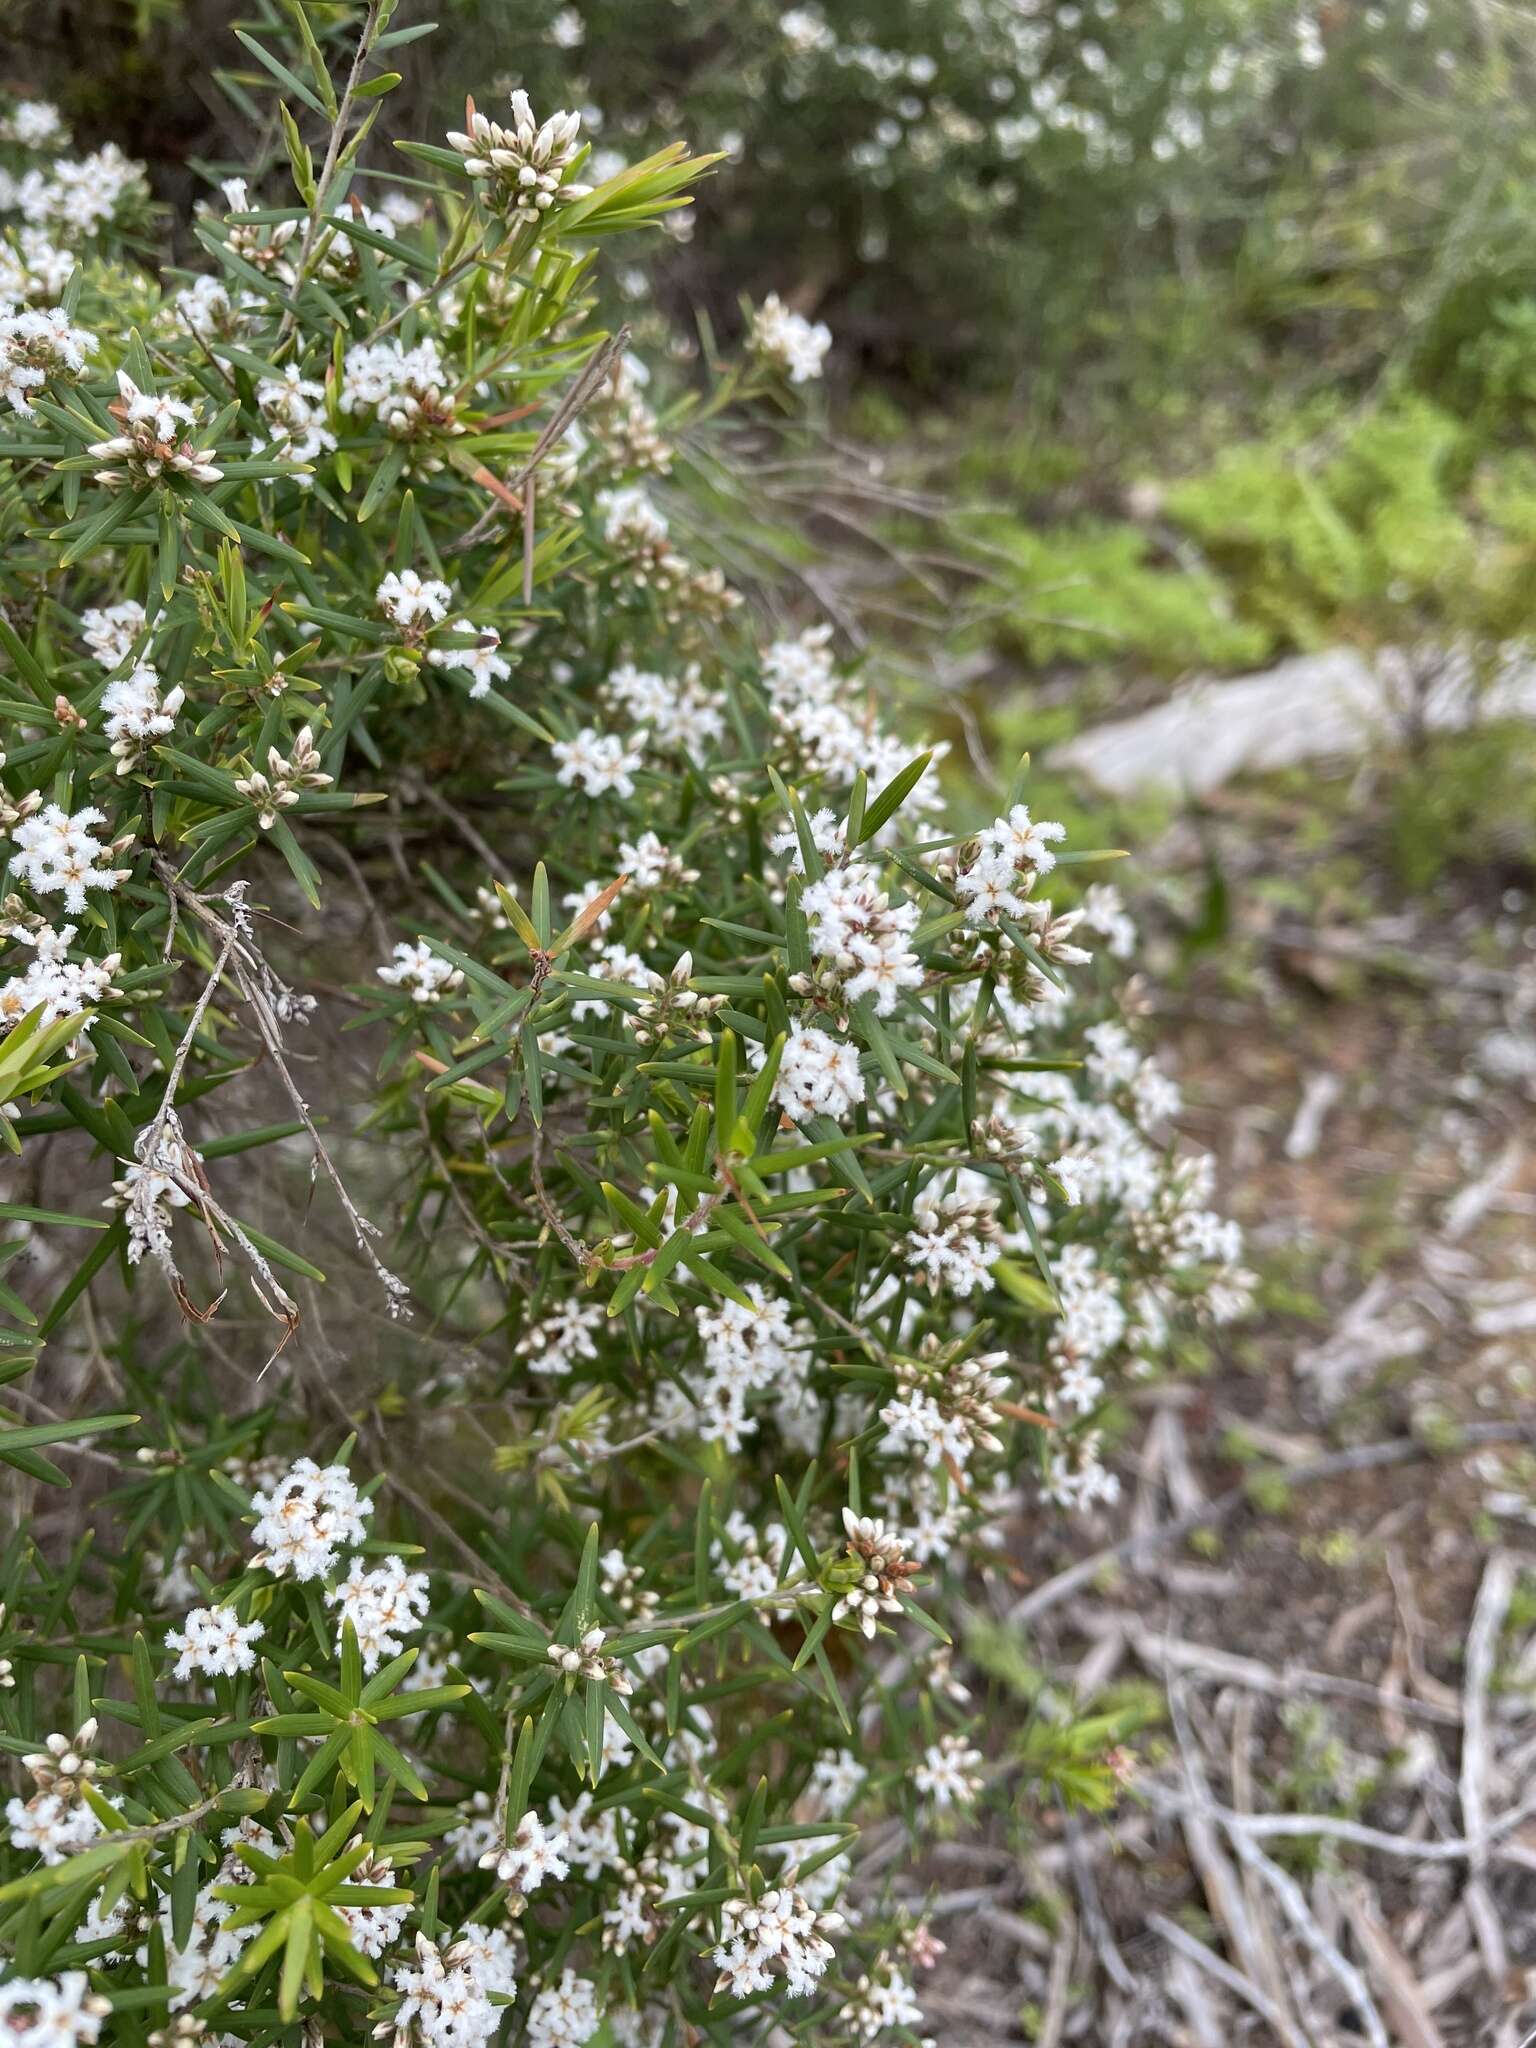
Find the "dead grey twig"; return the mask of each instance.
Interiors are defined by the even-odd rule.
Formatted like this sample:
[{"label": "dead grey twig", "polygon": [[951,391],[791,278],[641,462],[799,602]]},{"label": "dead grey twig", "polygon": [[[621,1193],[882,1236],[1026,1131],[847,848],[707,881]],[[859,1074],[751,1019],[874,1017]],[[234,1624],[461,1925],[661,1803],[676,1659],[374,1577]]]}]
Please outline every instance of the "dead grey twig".
[{"label": "dead grey twig", "polygon": [[[1169,1521],[1149,1533],[1136,1533],[1075,1563],[1026,1595],[1009,1610],[1007,1619],[1016,1625],[1032,1622],[1093,1582],[1110,1567],[1133,1565],[1140,1551],[1167,1546],[1201,1529],[1218,1526],[1251,1501],[1249,1481],[1215,1497],[1201,1510]],[[1320,1482],[1368,1469],[1432,1459],[1443,1452],[1417,1438],[1402,1438],[1333,1453],[1305,1464],[1290,1466],[1275,1475],[1288,1487]],[[1536,1421],[1471,1424],[1460,1430],[1457,1444],[1444,1454],[1485,1444],[1536,1441]]]},{"label": "dead grey twig", "polygon": [[1491,1769],[1488,1734],[1488,1699],[1498,1641],[1514,1590],[1516,1574],[1515,1560],[1509,1552],[1496,1548],[1489,1557],[1482,1577],[1467,1640],[1463,1709],[1463,1730],[1459,1788],[1464,1830],[1468,1841],[1469,1876],[1464,1897],[1488,1975],[1495,1984],[1502,1982],[1509,1963],[1500,1920],[1486,1883],[1486,1792]]}]

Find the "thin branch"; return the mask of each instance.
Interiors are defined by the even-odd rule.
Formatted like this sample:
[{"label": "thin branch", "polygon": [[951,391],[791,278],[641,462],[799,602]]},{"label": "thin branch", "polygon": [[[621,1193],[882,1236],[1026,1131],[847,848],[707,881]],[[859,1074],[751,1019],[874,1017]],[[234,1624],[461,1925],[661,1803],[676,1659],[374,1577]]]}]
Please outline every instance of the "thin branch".
[{"label": "thin branch", "polygon": [[[1216,1527],[1253,1501],[1249,1481],[1243,1481],[1190,1514],[1166,1522],[1148,1533],[1139,1531],[1073,1564],[1024,1596],[1009,1612],[1008,1620],[1015,1625],[1031,1623],[1078,1592],[1092,1586],[1102,1573],[1116,1566],[1142,1570],[1145,1553],[1178,1542],[1198,1530]],[[1409,1437],[1332,1453],[1308,1463],[1287,1467],[1273,1475],[1288,1488],[1345,1476],[1364,1470],[1429,1460],[1487,1444],[1536,1442],[1536,1421],[1467,1424],[1459,1433],[1456,1443],[1443,1448]]]},{"label": "thin branch", "polygon": [[1208,1947],[1164,1915],[1154,1913],[1147,1916],[1147,1926],[1164,1940],[1168,1946],[1215,1978],[1266,2019],[1286,2048],[1310,2048],[1266,1994]]},{"label": "thin branch", "polygon": [[335,117],[295,267],[292,301],[284,313],[275,345],[280,348],[294,330],[298,318],[297,301],[304,284],[332,180],[336,170],[362,69],[371,53],[378,30],[382,0],[369,0],[368,9],[338,110]]},{"label": "thin branch", "polygon": [[1498,1548],[1490,1554],[1480,1585],[1467,1638],[1463,1700],[1463,1729],[1459,1787],[1463,1824],[1469,1844],[1469,1875],[1464,1899],[1488,1976],[1496,1984],[1503,1983],[1508,1967],[1508,1954],[1498,1913],[1486,1885],[1487,1850],[1486,1790],[1490,1773],[1488,1705],[1497,1647],[1516,1584],[1516,1562],[1509,1552]]}]

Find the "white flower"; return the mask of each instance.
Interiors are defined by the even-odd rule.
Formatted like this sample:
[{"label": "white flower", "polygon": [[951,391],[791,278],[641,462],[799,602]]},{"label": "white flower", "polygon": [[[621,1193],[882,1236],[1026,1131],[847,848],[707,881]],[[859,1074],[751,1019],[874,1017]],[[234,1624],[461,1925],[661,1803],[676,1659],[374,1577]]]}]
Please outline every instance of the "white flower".
[{"label": "white flower", "polygon": [[627,548],[644,547],[665,541],[669,532],[668,522],[655,506],[648,493],[639,485],[598,492],[596,504],[604,519],[604,537],[610,544]]},{"label": "white flower", "polygon": [[505,2007],[493,2003],[488,1995],[488,1986],[466,1958],[463,1963],[452,1962],[453,1948],[446,1955],[424,1934],[417,1934],[417,1966],[397,1968],[393,1978],[394,1988],[403,1995],[393,2020],[396,2043],[405,2044],[419,2039],[428,2048],[482,2048],[500,2028]]},{"label": "white flower", "polygon": [[923,2014],[905,1975],[883,1958],[884,1975],[877,1979],[861,1978],[856,1988],[858,1998],[847,2013],[859,2038],[868,2041],[888,2030],[917,2028],[922,2024]]},{"label": "white flower", "polygon": [[[698,880],[699,870],[685,868],[681,860],[651,831],[647,831],[634,841],[621,841],[619,852],[620,864],[634,889],[655,890],[669,883],[684,884]],[[597,894],[601,886],[595,882],[588,886],[591,894]],[[606,929],[606,916],[599,929]]]},{"label": "white flower", "polygon": [[[335,1909],[345,1925],[351,1945],[364,1957],[377,1958],[395,1944],[410,1908],[409,1901],[393,1904],[337,1905]],[[374,1851],[349,1875],[348,1884],[392,1889],[396,1882],[392,1858]],[[356,1837],[348,1844],[349,1850],[361,1847],[361,1837]]]},{"label": "white flower", "polygon": [[445,618],[452,599],[452,591],[446,583],[435,579],[423,579],[417,571],[409,569],[388,573],[378,585],[376,596],[379,606],[395,624],[405,629],[439,623]]},{"label": "white flower", "polygon": [[58,1866],[69,1855],[95,1841],[103,1831],[94,1811],[82,1800],[73,1799],[54,1791],[39,1791],[25,1802],[18,1798],[9,1799],[5,1811],[13,1847],[37,1854],[45,1865]]},{"label": "white flower", "polygon": [[1051,845],[1065,837],[1065,827],[1053,821],[1034,821],[1027,807],[1017,803],[1005,818],[999,818],[976,835],[974,855],[955,876],[955,892],[978,921],[989,922],[1003,915],[1022,920],[1030,915],[1026,900],[1036,880],[1057,865]]},{"label": "white flower", "polygon": [[1098,1431],[1087,1431],[1060,1441],[1053,1438],[1045,1477],[1041,1485],[1042,1499],[1071,1511],[1080,1511],[1097,1503],[1112,1504],[1120,1495],[1119,1477],[1104,1466],[1102,1460],[1102,1437]]},{"label": "white flower", "polygon": [[[610,942],[602,947],[590,965],[594,978],[644,991],[654,991],[661,979],[649,968],[641,957],[617,942]],[[578,1021],[609,1014],[612,1006],[604,997],[584,996],[571,1003],[571,1016]]]},{"label": "white flower", "polygon": [[207,458],[207,451],[198,448],[186,430],[196,428],[199,408],[167,394],[141,390],[126,371],[117,370],[119,398],[107,409],[122,426],[122,433],[90,446],[88,452],[98,459],[123,462],[125,467],[97,472],[97,481],[109,484],[130,483],[141,485],[159,483],[168,472],[206,483],[219,481],[224,472]]},{"label": "white flower", "polygon": [[[807,821],[814,846],[824,861],[835,867],[841,866],[844,856],[845,827],[843,819],[831,807],[822,807],[811,814]],[[793,870],[802,875],[806,874],[805,856],[798,830],[791,827],[776,834],[770,843],[774,853],[789,854]]]},{"label": "white flower", "polygon": [[739,1997],[770,1987],[776,1971],[782,1973],[786,1992],[792,1997],[811,1995],[836,1953],[826,1935],[844,1925],[840,1913],[816,1910],[796,1883],[797,1871],[787,1868],[777,1886],[764,1891],[755,1901],[743,1898],[728,1899],[721,1908],[722,1939],[713,1956],[720,1973],[715,1989]]},{"label": "white flower", "polygon": [[[261,378],[256,385],[256,402],[271,433],[270,455],[297,464],[310,464],[323,453],[336,448],[336,437],[326,423],[325,405],[326,387],[317,380],[304,377],[296,364],[289,363],[281,376]],[[259,448],[267,444],[253,441],[253,447]]]},{"label": "white flower", "polygon": [[39,895],[62,893],[66,910],[79,915],[86,910],[87,889],[114,890],[131,870],[113,870],[103,865],[112,852],[92,837],[90,827],[107,823],[105,812],[90,806],[68,815],[58,803],[50,803],[15,824],[10,833],[15,847],[11,862],[13,872]]},{"label": "white flower", "polygon": [[460,634],[476,636],[476,645],[463,648],[433,648],[427,658],[433,666],[463,671],[471,676],[470,698],[483,698],[489,691],[493,682],[506,680],[511,674],[511,664],[498,650],[501,644],[500,636],[494,627],[477,627],[467,618],[456,621],[452,630]]},{"label": "white flower", "polygon": [[[479,1791],[474,1794],[462,1819],[447,1831],[444,1839],[449,1850],[450,1868],[467,1869],[478,1865],[481,1857],[499,1841],[500,1821],[490,1809],[490,1793]],[[421,1671],[419,1660],[411,1676]]]},{"label": "white flower", "polygon": [[563,1855],[587,1882],[595,1882],[607,1870],[620,1868],[625,1860],[619,1838],[615,1809],[608,1807],[597,1813],[592,1812],[593,1796],[590,1790],[582,1792],[568,1809],[558,1797],[550,1800],[550,1813],[557,1823],[564,1838]]},{"label": "white flower", "polygon": [[471,118],[468,132],[450,132],[447,139],[464,160],[464,169],[479,182],[489,202],[521,224],[534,224],[560,200],[571,200],[587,188],[565,183],[565,175],[579,149],[580,113],[560,111],[537,124],[526,91],[516,90],[511,93],[511,126],[503,126],[476,112]]},{"label": "white flower", "polygon": [[779,25],[780,33],[795,54],[808,54],[836,47],[836,35],[818,9],[805,7],[789,9],[781,15]]},{"label": "white flower", "polygon": [[108,683],[101,698],[105,731],[118,761],[118,774],[127,774],[150,741],[170,734],[186,694],[179,685],[161,696],[160,679],[152,665],[140,661],[127,676]]},{"label": "white flower", "polygon": [[622,1696],[632,1691],[631,1681],[617,1660],[604,1654],[605,1630],[594,1625],[584,1633],[575,1646],[552,1640],[547,1647],[546,1657],[565,1678],[567,1692],[578,1678],[605,1683]]},{"label": "white flower", "polygon": [[516,1991],[515,1946],[511,1936],[502,1928],[474,1925],[467,1928],[455,1940],[448,1952],[448,1959],[457,1968],[463,1969],[482,1991],[510,1996]]},{"label": "white flower", "polygon": [[393,962],[376,969],[377,979],[389,985],[407,989],[418,1004],[433,1004],[462,983],[464,975],[448,961],[433,952],[425,939],[420,939],[414,944],[402,942],[395,945]]},{"label": "white flower", "polygon": [[903,1248],[908,1265],[920,1272],[933,1290],[943,1286],[963,1298],[985,1283],[988,1271],[1002,1250],[996,1242],[996,1198],[957,1189],[939,1199],[926,1190],[913,1206],[913,1229]]},{"label": "white flower", "polygon": [[868,1769],[847,1749],[823,1753],[812,1766],[811,1783],[829,1812],[840,1814],[852,1803],[867,1780]]},{"label": "white flower", "polygon": [[427,203],[405,189],[393,188],[380,195],[379,210],[396,228],[418,226],[427,216]]},{"label": "white flower", "polygon": [[850,1002],[869,996],[878,1015],[893,1013],[901,990],[922,985],[922,966],[907,944],[920,919],[916,903],[892,903],[878,886],[873,869],[861,864],[832,869],[805,889],[800,902],[808,920],[811,945],[835,970]]},{"label": "white flower", "polygon": [[56,1979],[13,1977],[0,1986],[0,2039],[17,2048],[88,2048],[99,2041],[102,2019],[112,2010],[108,1999],[91,1992],[88,1976],[81,1970],[71,1970]]},{"label": "white flower", "polygon": [[767,1603],[777,1591],[788,1538],[787,1531],[779,1523],[771,1523],[760,1533],[737,1508],[732,1510],[727,1518],[722,1537],[716,1537],[711,1544],[711,1556],[721,1582],[738,1598]]},{"label": "white flower", "polygon": [[52,378],[74,379],[84,371],[87,357],[98,352],[97,336],[73,326],[60,308],[0,312],[0,394],[18,414],[33,413],[32,395]]},{"label": "white flower", "polygon": [[289,757],[283,756],[275,744],[268,748],[266,771],[255,770],[235,780],[236,790],[256,807],[259,828],[269,831],[282,810],[298,804],[303,791],[328,787],[335,778],[320,769],[321,756],[314,742],[312,727],[305,725],[294,736]]},{"label": "white flower", "polygon": [[545,1987],[535,1998],[529,2012],[526,2031],[527,2048],[582,2048],[597,2030],[601,2019],[593,1985],[566,1967],[557,1985]]},{"label": "white flower", "polygon": [[774,641],[761,654],[763,681],[774,704],[824,703],[836,687],[836,672],[830,647],[833,627],[826,623],[806,629],[797,638]]},{"label": "white flower", "polygon": [[459,433],[465,429],[454,416],[451,377],[435,339],[429,336],[407,349],[396,336],[377,343],[357,343],[346,351],[339,402],[341,411],[349,415],[372,411],[393,439],[410,440],[422,434]]},{"label": "white flower", "polygon": [[578,1361],[598,1357],[593,1335],[608,1319],[601,1303],[571,1299],[561,1304],[523,1333],[516,1346],[517,1355],[526,1358],[532,1371],[552,1375],[567,1376]]},{"label": "white flower", "polygon": [[223,278],[207,273],[194,279],[192,284],[176,293],[172,303],[177,316],[193,334],[206,341],[229,336],[236,325],[235,317],[237,306],[242,309],[262,303],[255,293],[243,293],[233,298]]},{"label": "white flower", "polygon": [[[81,1943],[93,1943],[110,1940],[125,1932],[130,1923],[130,1898],[126,1895],[103,1913],[100,1893],[91,1901],[81,1922],[74,1931],[74,1939]],[[120,1963],[126,1959],[122,1952],[109,1950],[95,1959],[94,1967],[100,1968],[112,1963]]]},{"label": "white flower", "polygon": [[694,1317],[704,1343],[703,1378],[696,1391],[697,1409],[694,1425],[703,1441],[719,1441],[733,1453],[759,1425],[746,1404],[753,1394],[771,1390],[783,1400],[804,1387],[806,1372],[805,1347],[811,1340],[804,1326],[792,1324],[786,1306],[755,1281],[746,1283],[751,1309],[734,1302],[722,1302],[717,1310],[699,1308]]},{"label": "white flower", "polygon": [[633,735],[628,745],[616,734],[603,734],[591,726],[583,728],[573,740],[555,742],[551,750],[559,764],[557,780],[566,786],[579,786],[590,798],[612,793],[626,799],[634,794],[634,775],[641,765],[643,734]]},{"label": "white flower", "polygon": [[23,179],[19,203],[33,225],[56,225],[67,239],[92,236],[117,213],[124,204],[145,196],[144,166],[128,158],[116,144],[110,143],[80,159],[55,159],[48,174],[33,172]]},{"label": "white flower", "polygon": [[656,746],[682,750],[695,758],[725,735],[723,699],[705,688],[697,665],[690,665],[678,679],[624,663],[610,672],[605,692],[633,723],[645,729]]},{"label": "white flower", "polygon": [[[58,245],[41,227],[25,225],[14,231],[12,242],[0,242],[0,299],[56,301],[63,292],[76,266],[76,254],[72,249]],[[0,205],[3,205],[6,181],[4,172],[0,172]]]},{"label": "white flower", "polygon": [[110,670],[116,667],[130,654],[146,623],[145,608],[135,600],[125,598],[103,609],[89,608],[81,614],[84,642],[102,668]]},{"label": "white flower", "polygon": [[1085,923],[1104,938],[1110,955],[1119,959],[1129,958],[1134,950],[1136,941],[1136,925],[1126,911],[1119,890],[1112,884],[1099,883],[1089,887],[1083,898],[1082,911]]},{"label": "white flower", "polygon": [[516,1828],[505,1841],[489,1848],[478,1858],[481,1868],[494,1868],[499,1880],[522,1895],[530,1893],[546,1881],[558,1881],[567,1875],[565,1856],[567,1841],[565,1834],[557,1829],[547,1831],[536,1813],[530,1810],[523,1815]]},{"label": "white flower", "polygon": [[0,140],[11,142],[30,150],[42,150],[51,146],[62,147],[68,143],[68,133],[58,108],[52,103],[41,99],[23,98],[14,102],[0,123]]},{"label": "white flower", "polygon": [[360,1556],[352,1559],[347,1575],[325,1595],[327,1604],[338,1606],[337,1647],[341,1647],[345,1624],[350,1622],[356,1634],[364,1670],[371,1674],[385,1658],[401,1654],[404,1636],[424,1626],[430,1609],[428,1574],[409,1571],[399,1556],[389,1555],[374,1569],[366,1569]]},{"label": "white flower", "polygon": [[813,323],[786,307],[775,293],[769,295],[753,315],[749,339],[755,352],[786,373],[791,383],[798,384],[821,377],[824,359],[831,347],[833,336],[825,323]]},{"label": "white flower", "polygon": [[882,1519],[856,1514],[849,1506],[842,1511],[848,1558],[862,1574],[834,1605],[833,1619],[858,1627],[867,1639],[876,1636],[880,1614],[902,1612],[902,1597],[918,1566],[907,1554],[908,1540],[900,1531],[888,1529]]},{"label": "white flower", "polygon": [[77,928],[72,923],[55,930],[45,926],[35,931],[16,930],[15,942],[33,948],[36,954],[23,972],[0,984],[0,1037],[7,1033],[35,1008],[42,1006],[44,1024],[80,1014],[111,993],[112,977],[121,964],[121,956],[115,952],[98,961],[75,962],[67,958],[67,950],[76,938]]},{"label": "white flower", "polygon": [[940,1809],[971,1804],[982,1785],[979,1768],[982,1762],[981,1752],[968,1745],[963,1737],[947,1733],[935,1744],[928,1747],[913,1771],[913,1781],[918,1791]]},{"label": "white flower", "polygon": [[773,1091],[775,1099],[796,1118],[825,1115],[841,1122],[865,1097],[865,1083],[861,1073],[858,1048],[813,1026],[797,1026],[787,1037]]},{"label": "white flower", "polygon": [[325,1577],[333,1567],[339,1547],[364,1541],[366,1519],[373,1511],[373,1502],[362,1499],[346,1467],[336,1465],[320,1468],[308,1457],[299,1459],[268,1492],[258,1492],[251,1503],[258,1517],[251,1536],[259,1551],[253,1562],[280,1577],[290,1574],[302,1582]]},{"label": "white flower", "polygon": [[179,1653],[173,1673],[179,1681],[188,1679],[195,1670],[209,1676],[231,1676],[253,1669],[257,1657],[252,1645],[265,1633],[260,1620],[242,1624],[232,1609],[226,1607],[194,1608],[188,1615],[181,1631],[170,1630],[165,1645]]}]

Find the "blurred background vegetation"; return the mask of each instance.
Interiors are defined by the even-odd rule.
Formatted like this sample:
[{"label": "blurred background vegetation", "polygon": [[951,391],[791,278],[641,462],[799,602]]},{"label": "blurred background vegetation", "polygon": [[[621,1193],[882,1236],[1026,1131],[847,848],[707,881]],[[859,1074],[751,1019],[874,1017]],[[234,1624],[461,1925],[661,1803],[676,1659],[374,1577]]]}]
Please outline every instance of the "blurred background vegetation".
[{"label": "blurred background vegetation", "polygon": [[[580,105],[600,161],[636,157],[674,135],[729,153],[691,221],[625,280],[625,317],[701,343],[740,327],[742,299],[776,291],[839,338],[828,428],[882,448],[893,474],[958,498],[963,544],[985,568],[945,635],[954,735],[1038,746],[1152,701],[1192,674],[1243,672],[1313,649],[1465,648],[1490,671],[1528,636],[1536,581],[1536,14],[1510,0],[819,0],[438,0],[439,34],[412,47],[396,123],[424,133],[459,121],[466,86],[484,107],[524,83],[539,106]],[[210,176],[272,148],[228,30],[272,20],[283,0],[13,0],[3,83],[58,99],[82,142],[114,138],[148,162],[161,196],[184,204]],[[1486,736],[1385,735],[1401,756],[1371,819],[1371,853],[1415,890],[1480,863],[1503,885],[1535,847],[1529,796],[1536,754],[1523,722]],[[339,43],[355,28],[356,0],[314,6]],[[1092,801],[1066,785],[1053,793],[1068,811]],[[1145,808],[1105,825],[1148,828]]]}]

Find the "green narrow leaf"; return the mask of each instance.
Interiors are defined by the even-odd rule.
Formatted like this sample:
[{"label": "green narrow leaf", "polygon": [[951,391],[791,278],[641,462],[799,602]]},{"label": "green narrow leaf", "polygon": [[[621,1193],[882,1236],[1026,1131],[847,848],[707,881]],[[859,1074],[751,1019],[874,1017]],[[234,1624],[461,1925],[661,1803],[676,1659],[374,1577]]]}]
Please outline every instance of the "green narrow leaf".
[{"label": "green narrow leaf", "polygon": [[872,838],[896,813],[922,778],[933,758],[930,750],[912,760],[891,779],[868,806],[863,818],[858,841],[850,835],[849,846]]}]

